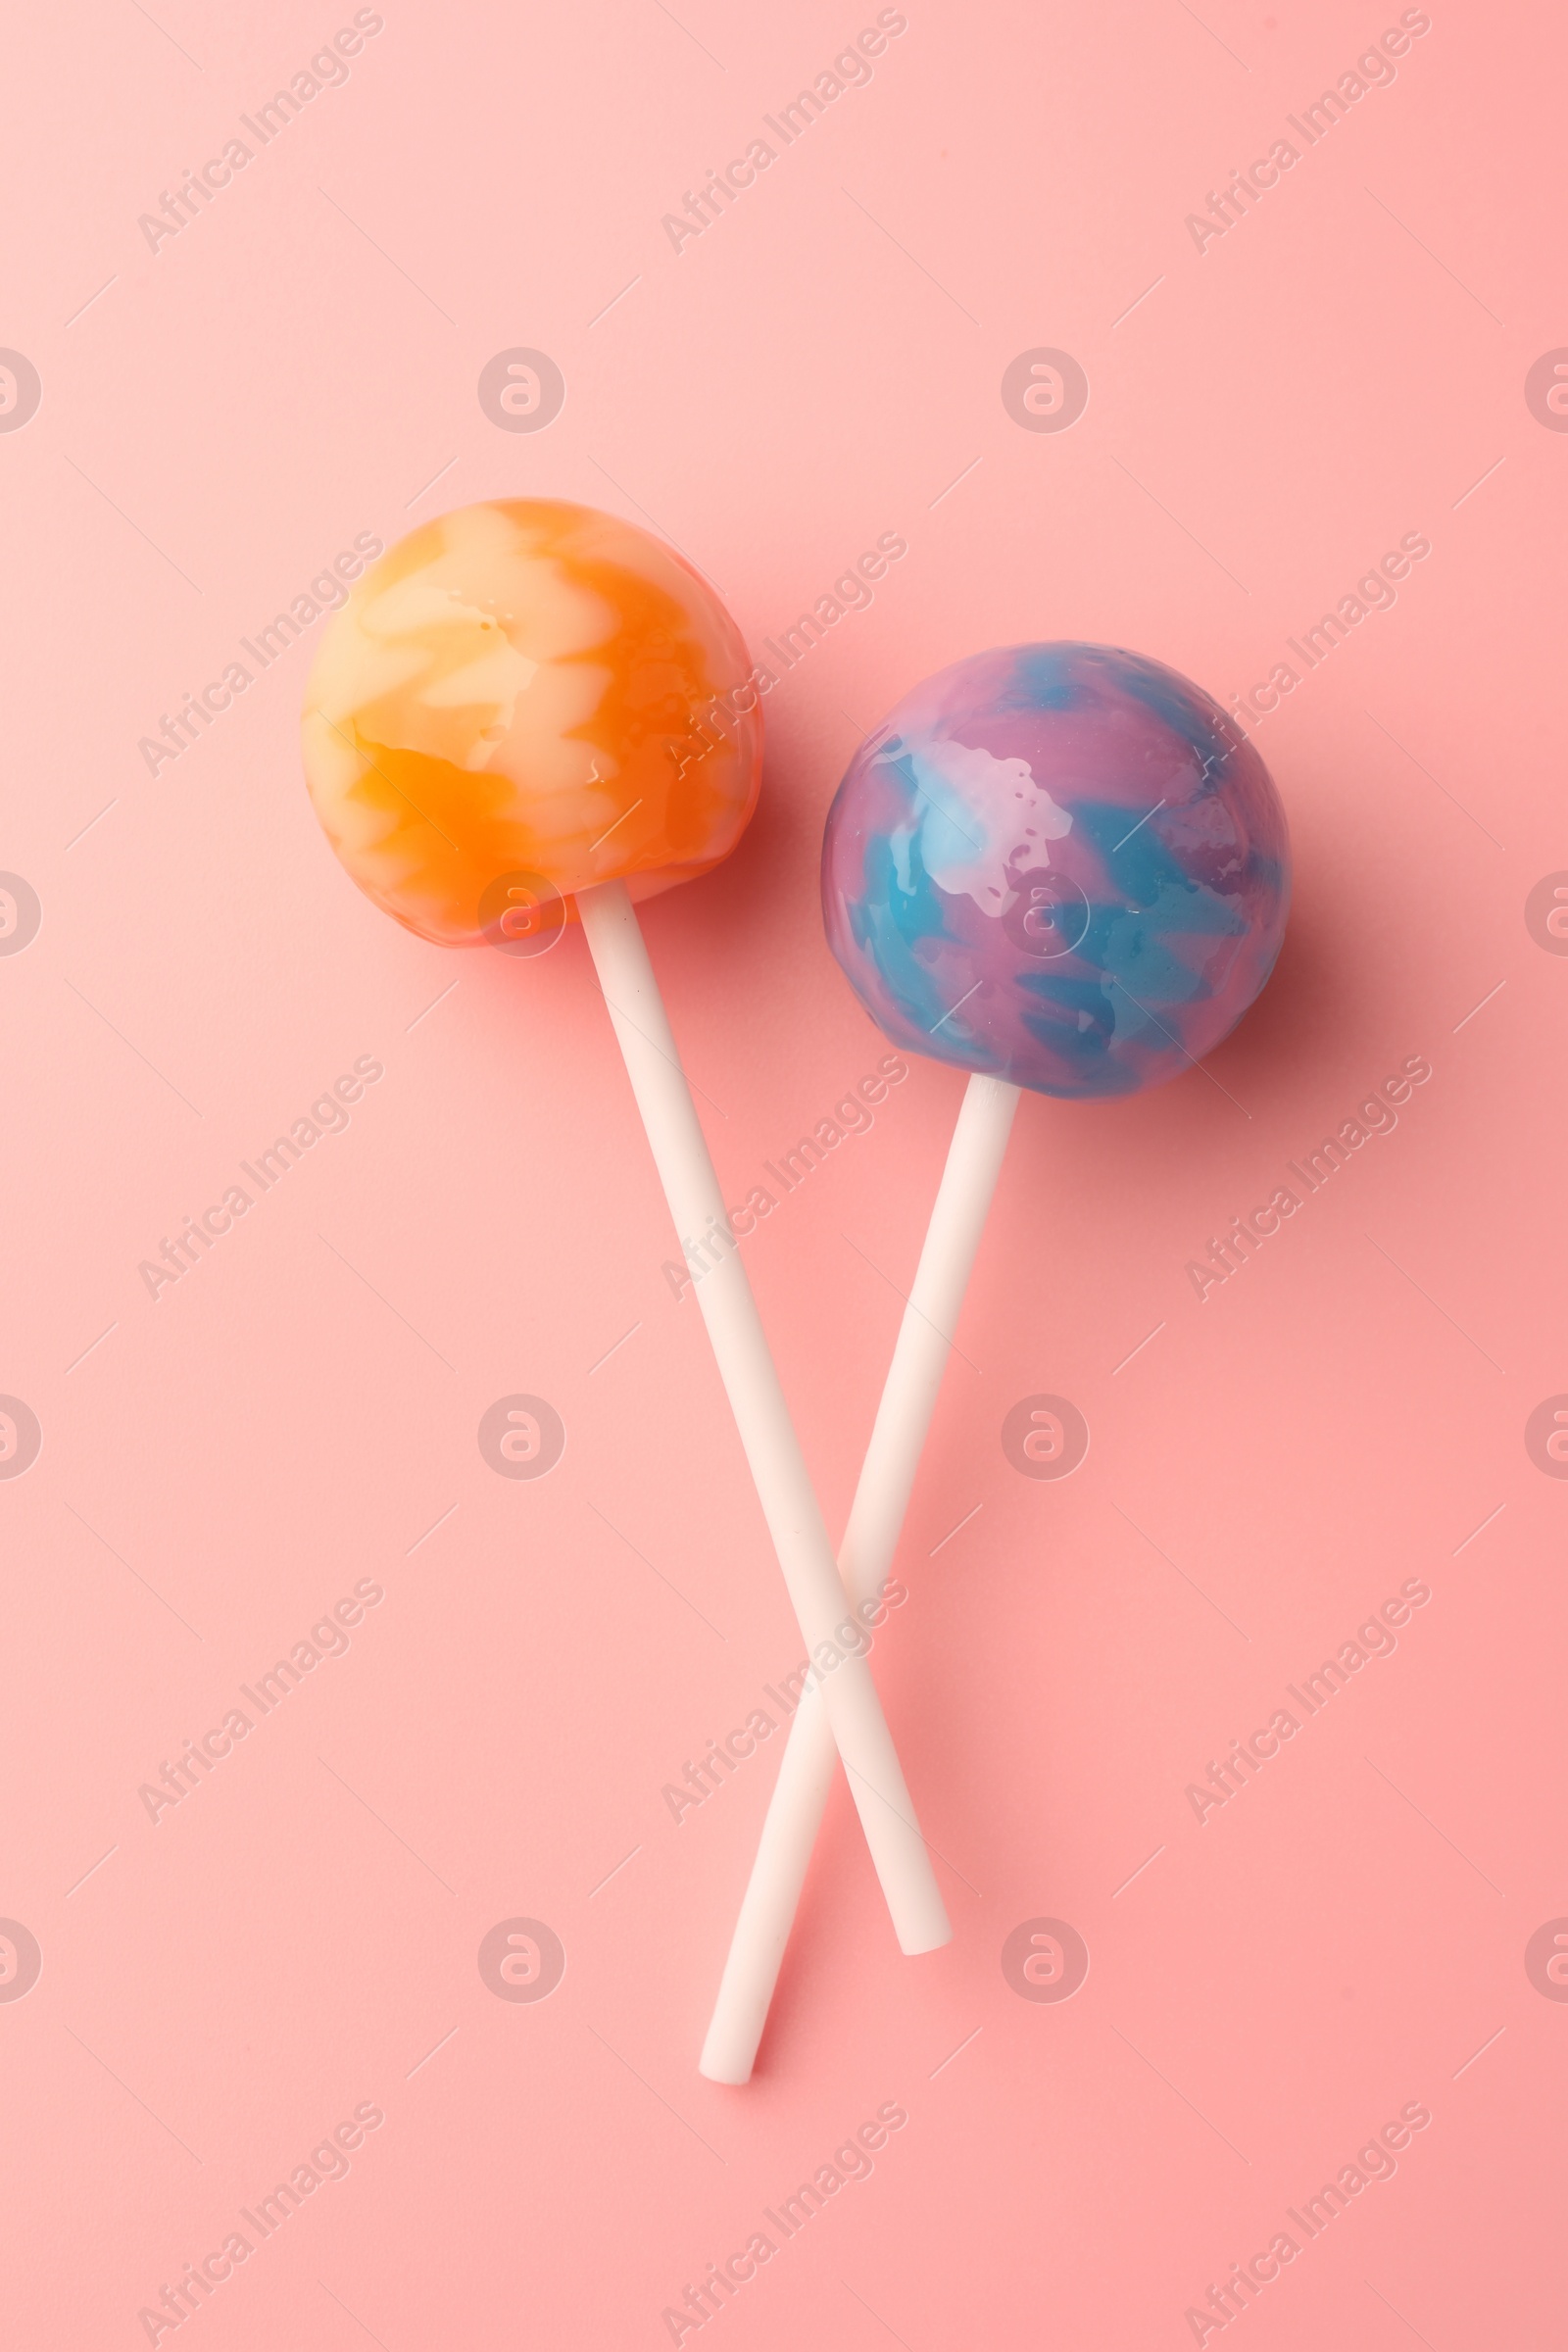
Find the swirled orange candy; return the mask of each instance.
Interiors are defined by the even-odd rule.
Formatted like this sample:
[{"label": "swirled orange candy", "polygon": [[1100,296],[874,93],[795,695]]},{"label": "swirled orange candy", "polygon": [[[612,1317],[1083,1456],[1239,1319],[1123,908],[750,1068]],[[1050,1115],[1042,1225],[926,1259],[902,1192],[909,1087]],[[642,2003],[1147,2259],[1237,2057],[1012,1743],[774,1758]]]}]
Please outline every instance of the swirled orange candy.
[{"label": "swirled orange candy", "polygon": [[714,593],[676,553],[641,528],[578,504],[516,499],[465,507],[410,534],[368,570],[330,621],[312,671],[303,719],[304,765],[315,808],[338,857],[367,896],[412,930],[440,945],[497,943],[497,897],[528,900],[541,882],[564,897],[619,878],[638,901],[708,871],[732,850],[756,807],[762,728],[745,642]]}]

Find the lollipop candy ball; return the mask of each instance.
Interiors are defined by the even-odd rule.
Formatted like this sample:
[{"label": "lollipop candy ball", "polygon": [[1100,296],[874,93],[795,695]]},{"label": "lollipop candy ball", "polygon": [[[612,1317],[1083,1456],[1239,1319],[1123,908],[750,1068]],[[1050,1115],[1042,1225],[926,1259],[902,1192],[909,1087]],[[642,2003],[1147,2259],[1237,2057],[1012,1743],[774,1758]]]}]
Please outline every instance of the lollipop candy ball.
[{"label": "lollipop candy ball", "polygon": [[308,786],[322,825],[352,878],[381,907],[429,941],[463,946],[491,936],[484,905],[506,876],[529,875],[563,896],[619,877],[639,900],[707,871],[732,851],[754,808],[760,773],[761,722],[744,641],[713,592],[680,557],[646,531],[589,508],[549,500],[513,500],[463,508],[411,533],[360,578],[327,626],[307,690],[302,738]]},{"label": "lollipop candy ball", "polygon": [[856,754],[828,814],[821,869],[828,943],[870,1015],[899,1046],[1055,1097],[1124,1096],[1181,1074],[1227,1035],[1266,982],[1281,944],[1289,901],[1290,863],[1285,814],[1263,761],[1208,695],[1158,662],[1116,648],[1053,642],[992,650],[952,665],[912,689]]}]

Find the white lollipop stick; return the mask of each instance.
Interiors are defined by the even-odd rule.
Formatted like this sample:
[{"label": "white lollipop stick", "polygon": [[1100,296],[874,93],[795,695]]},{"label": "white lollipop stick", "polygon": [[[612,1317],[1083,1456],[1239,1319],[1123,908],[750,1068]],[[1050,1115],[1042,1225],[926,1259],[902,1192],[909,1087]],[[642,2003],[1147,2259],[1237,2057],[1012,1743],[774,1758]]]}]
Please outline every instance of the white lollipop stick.
[{"label": "white lollipop stick", "polygon": [[[838,1566],[850,1603],[873,1600],[891,1570],[920,1455],[1020,1094],[1011,1084],[978,1073],[969,1079],[848,1522]],[[793,1721],[701,2058],[700,2072],[716,2082],[745,2083],[751,2075],[834,1773],[835,1745],[828,1715],[837,1676],[808,1686]]]},{"label": "white lollipop stick", "polygon": [[[810,1653],[845,1622],[846,1602],[830,1544],[738,1250],[733,1245],[696,1293],[803,1638]],[[576,893],[576,906],[678,1235],[728,1234],[728,1216],[625,884],[615,880]],[[827,1683],[823,1738],[842,1757],[901,1947],[910,1955],[940,1947],[952,1932],[864,1653],[845,1659]]]}]

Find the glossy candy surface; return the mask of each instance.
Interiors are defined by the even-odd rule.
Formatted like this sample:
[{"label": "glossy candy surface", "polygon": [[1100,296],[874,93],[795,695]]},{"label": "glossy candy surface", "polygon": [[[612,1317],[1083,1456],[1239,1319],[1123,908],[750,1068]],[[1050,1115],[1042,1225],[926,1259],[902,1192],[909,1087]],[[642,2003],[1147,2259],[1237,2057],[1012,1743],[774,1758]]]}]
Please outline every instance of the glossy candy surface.
[{"label": "glossy candy surface", "polygon": [[1289,903],[1290,863],[1285,814],[1264,764],[1232,719],[1199,688],[1158,662],[1116,648],[1056,642],[996,649],[956,663],[913,688],[857,752],[828,814],[821,890],[829,945],[868,1012],[898,1045],[1053,1096],[1120,1097],[1181,1074],[1226,1035],[1263,987],[1279,951]]},{"label": "glossy candy surface", "polygon": [[413,532],[370,567],[329,623],[310,678],[303,720],[304,764],[314,805],[338,856],[362,890],[409,928],[441,945],[496,940],[497,893],[520,874],[540,899],[621,877],[637,900],[708,871],[733,849],[755,806],[760,770],[761,725],[746,646],[715,594],[675,552],[644,530],[591,509],[556,501],[518,499],[463,508]]}]

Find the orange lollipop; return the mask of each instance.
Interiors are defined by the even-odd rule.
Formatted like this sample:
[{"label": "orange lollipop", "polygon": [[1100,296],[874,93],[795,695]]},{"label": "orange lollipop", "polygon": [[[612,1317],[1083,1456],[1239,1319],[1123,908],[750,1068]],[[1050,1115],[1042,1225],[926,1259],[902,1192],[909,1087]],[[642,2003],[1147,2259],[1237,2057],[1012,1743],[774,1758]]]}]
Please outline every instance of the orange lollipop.
[{"label": "orange lollipop", "polygon": [[[708,871],[733,849],[755,807],[760,775],[761,719],[744,642],[723,607],[687,563],[645,531],[593,510],[552,500],[498,501],[460,510],[415,531],[366,573],[330,624],[311,675],[304,723],[304,756],[311,796],[333,847],[360,888],[401,923],[440,945],[475,945],[485,936],[527,937],[526,917],[486,903],[503,876],[531,874],[564,898],[614,878],[638,901]],[[561,918],[548,896],[538,919],[547,929]]]},{"label": "orange lollipop", "polygon": [[[573,911],[581,921],[677,1231],[720,1251],[696,1292],[808,1654],[838,1659],[849,1607],[631,904],[709,870],[733,849],[757,803],[762,748],[757,685],[740,634],[713,593],[685,561],[637,526],[564,501],[495,501],[458,511],[414,532],[368,571],[329,624],[311,676],[303,723],[304,761],[313,801],[340,860],[373,902],[418,935],[443,946],[488,943],[526,955],[550,946]],[[934,1949],[952,1934],[862,1648],[822,1677],[826,1710],[904,1950]]]}]

